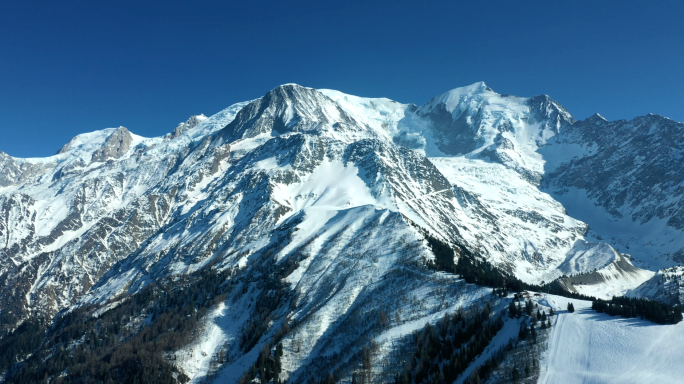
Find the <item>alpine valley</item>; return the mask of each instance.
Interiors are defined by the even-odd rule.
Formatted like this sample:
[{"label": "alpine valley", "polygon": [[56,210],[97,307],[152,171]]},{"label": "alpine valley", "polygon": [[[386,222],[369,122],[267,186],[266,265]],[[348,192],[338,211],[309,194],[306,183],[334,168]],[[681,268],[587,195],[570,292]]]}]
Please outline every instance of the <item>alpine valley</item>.
[{"label": "alpine valley", "polygon": [[[655,114],[611,122],[597,114],[580,122],[547,95],[526,98],[496,93],[482,82],[441,94],[422,106],[285,84],[255,100],[235,104],[212,116],[195,115],[163,137],[143,138],[122,127],[77,135],[50,158],[14,158],[0,151],[0,383],[151,383],[155,382],[298,383],[593,382],[678,383],[684,375],[684,323],[677,323],[684,292],[684,124]],[[635,304],[615,304],[619,310],[592,310],[591,297],[608,301],[615,296],[635,299]],[[661,303],[665,310],[652,319],[634,313],[644,302]]]}]

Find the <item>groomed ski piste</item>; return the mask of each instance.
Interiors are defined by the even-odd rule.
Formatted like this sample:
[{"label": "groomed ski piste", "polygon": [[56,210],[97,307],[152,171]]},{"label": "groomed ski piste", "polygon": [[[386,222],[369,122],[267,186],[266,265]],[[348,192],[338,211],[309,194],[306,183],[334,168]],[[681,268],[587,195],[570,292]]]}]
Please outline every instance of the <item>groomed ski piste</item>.
[{"label": "groomed ski piste", "polygon": [[[542,356],[539,384],[574,383],[592,384],[615,383],[656,383],[663,384],[684,382],[684,321],[674,325],[660,325],[636,318],[613,317],[603,313],[597,313],[591,309],[591,302],[550,295],[546,295],[538,301],[540,307],[552,307],[557,315],[553,317],[552,326],[548,338],[548,348],[546,354]],[[566,306],[570,302],[574,303],[575,313],[569,313]]]}]

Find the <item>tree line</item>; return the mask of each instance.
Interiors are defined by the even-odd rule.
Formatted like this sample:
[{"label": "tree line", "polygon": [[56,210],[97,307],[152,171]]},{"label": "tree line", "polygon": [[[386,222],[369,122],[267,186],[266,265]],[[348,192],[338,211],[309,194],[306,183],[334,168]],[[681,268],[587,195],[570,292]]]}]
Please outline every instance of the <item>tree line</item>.
[{"label": "tree line", "polygon": [[655,301],[638,298],[622,297],[614,297],[610,300],[605,300],[597,299],[592,302],[592,309],[600,313],[605,313],[614,316],[620,316],[626,318],[633,318],[640,317],[655,323],[662,324],[675,324],[682,321],[682,308],[678,305],[670,305],[659,301]]},{"label": "tree line", "polygon": [[[491,265],[488,261],[476,256],[463,246],[457,245],[459,253],[458,263],[454,263],[455,252],[451,246],[427,234],[426,239],[435,256],[435,260],[428,261],[427,266],[433,269],[460,275],[466,282],[495,288],[495,292],[505,295],[501,288],[505,285],[507,290],[518,291],[528,290],[547,293],[559,296],[581,300],[592,301],[592,308],[599,312],[604,312],[615,316],[619,315],[625,317],[638,317],[660,324],[675,324],[682,320],[682,308],[678,305],[671,305],[655,300],[640,299],[624,297],[615,297],[607,301],[569,291],[562,286],[556,281],[540,286],[523,282],[516,278]],[[571,308],[570,312],[574,312],[574,307]]]},{"label": "tree line", "polygon": [[458,262],[454,263],[455,252],[451,246],[436,238],[426,233],[425,237],[435,257],[435,261],[429,260],[426,265],[431,269],[456,274],[469,283],[496,288],[502,288],[505,283],[506,290],[517,292],[528,290],[547,293],[570,298],[592,301],[595,298],[568,291],[556,282],[543,285],[528,284],[494,266],[486,260],[475,255],[465,247],[458,244],[456,246],[459,253]]}]

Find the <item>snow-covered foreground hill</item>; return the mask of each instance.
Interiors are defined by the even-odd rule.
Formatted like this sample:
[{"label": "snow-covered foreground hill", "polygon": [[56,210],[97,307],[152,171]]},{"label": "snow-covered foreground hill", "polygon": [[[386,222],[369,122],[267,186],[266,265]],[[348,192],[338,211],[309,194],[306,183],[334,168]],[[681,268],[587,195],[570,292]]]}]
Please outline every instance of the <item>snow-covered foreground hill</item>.
[{"label": "snow-covered foreground hill", "polygon": [[[548,351],[542,360],[539,384],[564,383],[570,384],[577,383],[635,383],[681,383],[684,377],[684,322],[673,325],[658,325],[645,320],[614,317],[593,311],[590,302],[550,295],[539,301],[540,305],[553,307],[557,314],[549,335]],[[572,302],[576,312],[570,313],[566,310],[568,302]]]},{"label": "snow-covered foreground hill", "polygon": [[[360,97],[288,84],[275,88],[256,100],[236,104],[210,117],[194,116],[163,137],[143,138],[122,127],[78,135],[51,158],[17,159],[0,152],[0,326],[6,333],[33,319],[52,319],[90,307],[96,319],[131,299],[166,291],[158,287],[161,281],[193,277],[208,270],[229,276],[209,291],[196,293],[181,306],[207,312],[187,343],[165,354],[173,366],[198,382],[213,373],[229,382],[236,380],[276,343],[283,342],[282,379],[313,380],[331,370],[347,375],[360,350],[374,339],[376,358],[395,353],[392,343],[444,313],[475,304],[489,290],[425,267],[435,256],[426,239],[431,236],[456,249],[456,259],[467,251],[523,281],[539,284],[560,278],[568,289],[605,298],[625,294],[671,300],[680,293],[678,273],[657,270],[684,263],[684,228],[681,224],[684,125],[652,114],[627,122],[608,122],[598,116],[578,123],[559,103],[546,96],[527,98],[498,94],[481,82],[444,93],[422,106]],[[122,326],[130,330],[145,324],[151,327],[164,309],[156,297],[138,308],[141,314]]]}]

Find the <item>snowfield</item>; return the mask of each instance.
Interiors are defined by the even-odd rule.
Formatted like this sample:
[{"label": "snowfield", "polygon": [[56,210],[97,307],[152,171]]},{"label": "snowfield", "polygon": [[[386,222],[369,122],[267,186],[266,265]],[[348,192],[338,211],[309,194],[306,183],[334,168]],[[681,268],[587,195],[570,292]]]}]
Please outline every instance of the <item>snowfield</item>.
[{"label": "snowfield", "polygon": [[[581,383],[682,383],[684,379],[684,322],[674,325],[658,325],[645,320],[614,317],[593,311],[590,302],[549,295],[544,299],[539,300],[539,305],[550,306],[556,311],[549,337],[547,354],[542,358],[539,384],[562,383],[566,384]],[[570,313],[566,310],[568,302],[572,302],[576,312]]]}]

